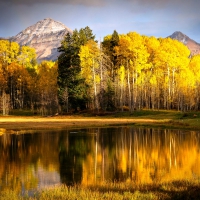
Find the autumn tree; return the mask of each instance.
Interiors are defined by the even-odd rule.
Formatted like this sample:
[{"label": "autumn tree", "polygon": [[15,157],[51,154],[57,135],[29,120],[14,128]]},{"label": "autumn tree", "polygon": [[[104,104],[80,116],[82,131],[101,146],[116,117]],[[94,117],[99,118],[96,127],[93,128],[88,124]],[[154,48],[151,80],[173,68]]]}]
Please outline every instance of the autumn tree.
[{"label": "autumn tree", "polygon": [[193,75],[187,77],[191,80],[191,82],[195,84],[194,89],[194,108],[195,110],[199,110],[200,108],[200,55],[196,55],[192,57],[189,64],[189,69],[191,70],[192,74]]},{"label": "autumn tree", "polygon": [[138,107],[141,103],[141,99],[139,99],[139,86],[143,86],[145,79],[145,70],[149,67],[148,63],[148,59],[149,55],[146,47],[144,44],[144,40],[142,36],[135,32],[131,32],[126,35],[124,35],[120,36],[119,43],[117,47],[115,47],[115,50],[118,57],[118,62],[125,67],[127,84],[127,103],[131,112],[134,108]]},{"label": "autumn tree", "polygon": [[[11,42],[7,40],[0,40],[0,55],[1,77],[1,83],[2,85],[0,93],[1,93],[2,105],[3,114],[8,114],[8,108],[14,109],[18,108],[22,109],[26,103],[24,105],[24,101],[28,102],[27,101],[27,97],[28,95],[27,88],[28,78],[33,71],[35,70],[36,64],[36,56],[35,49],[31,48],[32,47],[24,46],[20,47],[16,42]],[[6,107],[7,112],[4,108],[4,107]]]},{"label": "autumn tree", "polygon": [[84,80],[85,80],[85,84],[90,88],[93,90],[86,93],[90,95],[89,96],[93,97],[93,107],[95,110],[99,110],[99,105],[97,93],[100,91],[98,86],[100,82],[99,67],[100,69],[100,51],[96,42],[92,40],[90,40],[83,46],[81,46],[80,51],[80,55],[79,53],[81,64],[81,75]]},{"label": "autumn tree", "polygon": [[12,62],[16,62],[19,51],[19,46],[17,43],[8,41],[9,40],[0,40],[0,62],[2,81],[2,85],[0,93],[2,105],[3,115],[5,115],[9,113],[10,105],[10,100],[9,89],[8,85],[9,85],[11,81],[11,85],[12,83],[12,77],[9,76],[9,66]]},{"label": "autumn tree", "polygon": [[41,115],[53,115],[57,113],[58,113],[58,108],[57,89],[57,63],[55,63],[51,61],[44,61],[38,65],[37,70],[37,83],[36,88],[37,86],[38,103],[39,105],[37,106],[39,111]]},{"label": "autumn tree", "polygon": [[36,53],[34,48],[27,46],[22,46],[20,50],[20,53],[18,57],[17,57],[19,64],[20,64],[26,68],[31,71],[32,70],[34,69],[37,63],[36,58]]},{"label": "autumn tree", "polygon": [[189,58],[190,52],[187,47],[180,42],[176,40],[174,40],[170,38],[166,38],[164,39],[160,39],[160,49],[157,53],[155,60],[155,64],[160,68],[163,70],[163,78],[162,76],[163,82],[163,103],[163,107],[167,109],[175,108],[175,104],[174,104],[176,99],[175,94],[177,94],[176,85],[176,79],[181,71],[182,70],[188,66],[189,62]]}]

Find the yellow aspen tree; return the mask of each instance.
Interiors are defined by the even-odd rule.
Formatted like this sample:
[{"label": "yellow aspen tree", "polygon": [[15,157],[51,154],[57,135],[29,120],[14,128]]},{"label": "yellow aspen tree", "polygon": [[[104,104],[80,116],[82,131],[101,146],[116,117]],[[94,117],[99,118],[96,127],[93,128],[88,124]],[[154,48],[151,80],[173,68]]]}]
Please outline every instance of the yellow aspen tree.
[{"label": "yellow aspen tree", "polygon": [[170,38],[166,38],[164,39],[160,39],[160,51],[157,52],[155,60],[157,67],[161,67],[163,69],[164,81],[163,89],[164,91],[163,97],[164,95],[164,108],[170,109],[174,107],[175,106],[174,101],[175,101],[176,87],[176,78],[178,73],[188,65],[190,52],[187,47],[180,42],[176,40],[174,40]]},{"label": "yellow aspen tree", "polygon": [[120,107],[123,112],[124,97],[124,93],[125,81],[125,67],[122,65],[121,65],[118,70],[118,74],[117,72],[119,78],[117,79],[119,79],[120,89]]},{"label": "yellow aspen tree", "polygon": [[132,80],[132,85],[133,83],[132,90],[133,90],[132,94],[134,94],[133,106],[132,109],[136,106],[137,108],[141,108],[142,106],[142,98],[143,91],[146,86],[146,85],[148,82],[146,74],[150,67],[149,63],[148,62],[149,54],[145,45],[145,38],[139,34],[135,32],[131,32],[126,35],[131,39],[129,40],[131,40],[129,48],[130,52],[130,68]]},{"label": "yellow aspen tree", "polygon": [[[1,82],[1,86],[0,95],[2,96],[3,106],[3,114],[8,114],[8,109],[13,109],[20,108],[20,109],[24,107],[24,100],[26,95],[27,104],[29,97],[29,91],[27,88],[28,83],[27,79],[29,76],[29,73],[34,71],[35,71],[36,61],[36,54],[34,49],[30,47],[26,46],[24,47],[20,47],[18,43],[14,42],[11,42],[7,40],[0,40],[0,64],[1,68],[0,72],[2,77]],[[28,73],[27,68],[30,72]]]},{"label": "yellow aspen tree", "polygon": [[131,85],[130,78],[131,80],[130,69],[131,50],[130,52],[131,41],[130,37],[129,37],[126,35],[120,35],[119,40],[118,46],[117,46],[114,48],[117,56],[118,56],[118,62],[125,67],[127,84],[128,89],[127,94],[128,92],[128,99],[127,103],[129,107],[130,111],[133,106],[132,105]]},{"label": "yellow aspen tree", "polygon": [[9,50],[10,42],[7,40],[0,40],[0,61],[3,67],[8,65],[10,62],[9,54]]},{"label": "yellow aspen tree", "polygon": [[5,81],[2,82],[4,82],[2,85],[1,89],[0,94],[2,97],[2,105],[3,115],[7,114],[9,113],[10,105],[10,97],[7,90],[9,90],[9,88],[7,84],[10,84],[8,83],[9,77],[9,72],[8,74],[9,66],[10,64],[15,61],[18,54],[19,49],[19,45],[17,43],[8,41],[9,40],[0,40],[0,58],[1,72],[3,76]]},{"label": "yellow aspen tree", "polygon": [[126,35],[120,35],[119,40],[118,46],[114,48],[118,57],[118,62],[124,65],[126,70],[127,84],[128,102],[129,108],[132,112],[135,107],[141,108],[142,100],[141,95],[138,95],[140,91],[142,95],[145,87],[145,82],[148,82],[146,74],[150,66],[148,62],[149,52],[148,54],[147,49],[144,42],[144,37],[135,32],[131,32]]},{"label": "yellow aspen tree", "polygon": [[43,61],[42,63],[38,65],[37,72],[37,87],[38,97],[38,101],[40,105],[39,110],[40,108],[40,113],[43,115],[52,115],[58,112],[58,108],[57,89],[57,64],[56,66],[55,62],[49,61]]},{"label": "yellow aspen tree", "polygon": [[85,83],[89,85],[88,86],[92,88],[94,106],[94,109],[98,111],[99,109],[99,105],[98,98],[97,93],[98,95],[98,89],[100,81],[100,77],[99,73],[100,73],[99,67],[100,57],[100,50],[98,47],[97,43],[92,40],[90,40],[83,46],[81,46],[79,56],[80,56],[81,66],[81,77],[85,79]]},{"label": "yellow aspen tree", "polygon": [[193,72],[195,79],[195,87],[196,85],[195,90],[195,110],[199,110],[200,106],[200,55],[196,55],[192,57],[189,64],[189,69]]},{"label": "yellow aspen tree", "polygon": [[195,108],[195,94],[196,82],[195,78],[196,78],[192,70],[191,71],[189,67],[180,71],[177,77],[176,76],[177,84],[177,92],[178,98],[177,102],[178,106],[178,110],[185,111],[192,110],[190,109]]},{"label": "yellow aspen tree", "polygon": [[155,108],[159,109],[160,107],[160,85],[162,84],[162,80],[160,75],[163,74],[160,72],[160,68],[156,67],[154,60],[156,56],[157,51],[159,51],[159,49],[160,43],[158,39],[154,37],[148,37],[144,36],[145,44],[146,47],[149,54],[148,61],[149,67],[149,71],[148,69],[146,75],[147,85],[149,82],[149,87],[145,88],[150,91],[150,97],[151,105],[152,109],[156,109]]},{"label": "yellow aspen tree", "polygon": [[20,55],[19,53],[18,60],[19,64],[23,65],[25,67],[29,70],[33,69],[35,68],[37,63],[36,58],[37,56],[34,48],[27,46],[22,46],[20,50]]},{"label": "yellow aspen tree", "polygon": [[0,40],[0,61],[3,65],[8,66],[10,63],[15,62],[17,61],[17,57],[19,54],[19,48],[20,50],[19,44],[15,42],[11,42],[7,40]]},{"label": "yellow aspen tree", "polygon": [[12,106],[12,109],[14,109],[18,108],[23,109],[24,107],[25,92],[27,91],[27,86],[29,73],[28,72],[23,66],[18,64],[19,63],[12,62],[8,67],[8,73],[9,77],[8,84],[8,88],[10,96],[10,102]]},{"label": "yellow aspen tree", "polygon": [[10,45],[10,56],[11,62],[17,62],[17,58],[19,54],[20,48],[19,44],[15,42],[11,42]]}]

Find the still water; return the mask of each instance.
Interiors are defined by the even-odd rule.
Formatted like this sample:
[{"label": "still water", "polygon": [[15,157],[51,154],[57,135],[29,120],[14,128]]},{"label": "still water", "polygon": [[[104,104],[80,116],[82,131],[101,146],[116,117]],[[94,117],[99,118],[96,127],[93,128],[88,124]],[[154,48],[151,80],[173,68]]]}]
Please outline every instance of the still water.
[{"label": "still water", "polygon": [[99,184],[105,181],[115,181],[124,182],[131,181],[137,184],[159,183],[178,180],[192,180],[200,178],[200,132],[189,131],[149,129],[128,127],[116,127],[114,128],[73,129],[58,131],[48,131],[26,132],[6,133],[0,136],[0,190],[12,189],[20,193],[29,192],[33,192],[38,189],[59,184],[63,184],[70,185],[75,183],[85,185],[92,185]]}]

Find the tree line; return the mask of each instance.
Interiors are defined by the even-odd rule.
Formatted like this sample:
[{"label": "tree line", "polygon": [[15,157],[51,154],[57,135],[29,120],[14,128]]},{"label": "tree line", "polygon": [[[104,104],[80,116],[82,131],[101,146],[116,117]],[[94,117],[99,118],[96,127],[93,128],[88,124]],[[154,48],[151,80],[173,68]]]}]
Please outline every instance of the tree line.
[{"label": "tree line", "polygon": [[110,35],[105,36],[103,41],[96,41],[95,36],[89,26],[79,30],[75,29],[72,34],[67,34],[64,38],[58,50],[60,54],[56,62],[48,61],[37,63],[35,50],[31,47],[25,46],[20,47],[18,43],[0,39],[0,109],[3,115],[9,114],[14,109],[30,110],[42,115],[49,115],[59,113],[77,112],[82,110],[86,110],[98,112],[105,111],[121,111],[128,110],[131,112],[142,109],[174,109],[182,111],[196,110],[200,110],[200,55],[191,56],[189,49],[179,41],[168,38],[159,38],[143,36],[135,32],[130,32],[126,34],[119,34],[115,31]]},{"label": "tree line", "polygon": [[84,28],[79,31],[75,30],[72,35],[67,34],[59,49],[61,53],[58,59],[58,73],[59,101],[63,109],[69,110],[71,109],[78,110],[87,109],[95,111],[103,111],[128,110],[131,112],[142,109],[174,109],[182,111],[199,110],[200,106],[200,83],[200,55],[191,56],[189,49],[179,41],[168,38],[159,38],[143,36],[135,32],[130,32],[126,34],[119,34],[115,31],[110,35],[104,37],[103,42],[97,43],[93,34],[89,27]]}]

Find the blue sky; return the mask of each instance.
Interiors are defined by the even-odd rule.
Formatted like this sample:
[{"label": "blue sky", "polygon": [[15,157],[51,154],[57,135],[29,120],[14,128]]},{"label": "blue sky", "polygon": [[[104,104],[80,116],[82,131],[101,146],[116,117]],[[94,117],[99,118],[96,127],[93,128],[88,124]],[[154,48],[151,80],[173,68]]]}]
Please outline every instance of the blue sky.
[{"label": "blue sky", "polygon": [[15,35],[29,26],[34,24],[38,21],[48,17],[61,22],[74,31],[75,28],[79,29],[88,26],[93,30],[97,40],[101,39],[108,34],[112,34],[115,29],[119,34],[135,31],[143,35],[161,37],[167,37],[176,31],[180,31],[196,41],[200,43],[200,0],[55,0],[7,0],[3,3],[2,0],[0,2],[0,37],[7,37]]}]

